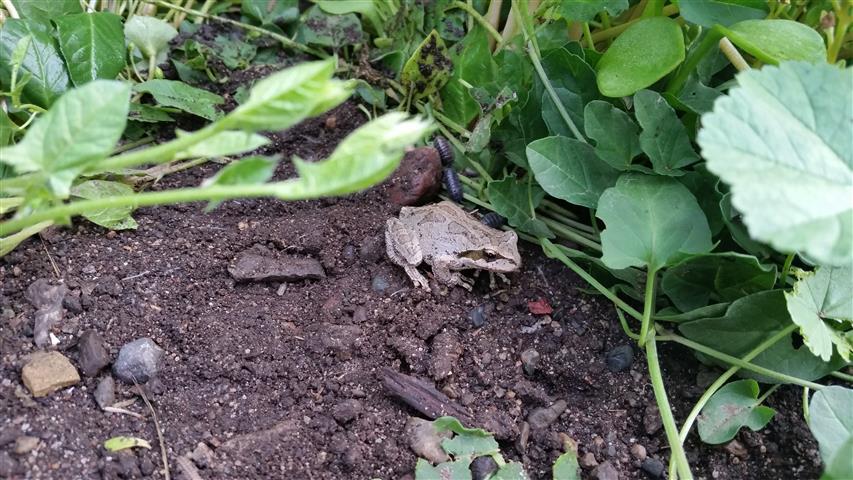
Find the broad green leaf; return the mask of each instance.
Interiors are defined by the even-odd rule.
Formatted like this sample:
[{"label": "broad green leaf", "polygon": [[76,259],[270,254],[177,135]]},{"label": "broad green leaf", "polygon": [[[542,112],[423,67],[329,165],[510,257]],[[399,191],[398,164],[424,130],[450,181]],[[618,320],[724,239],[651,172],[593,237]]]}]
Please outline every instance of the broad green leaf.
[{"label": "broad green leaf", "polygon": [[82,13],[81,5],[79,0],[12,0],[12,3],[16,8],[21,18],[28,19],[51,20],[67,15]]},{"label": "broad green leaf", "polygon": [[649,157],[655,172],[662,175],[676,176],[682,174],[678,169],[696,162],[700,159],[692,147],[685,127],[672,108],[659,93],[649,90],[641,90],[634,95],[634,104],[637,120],[642,128],[639,141],[642,149]]},{"label": "broad green leaf", "polygon": [[577,458],[577,453],[572,451],[568,451],[558,457],[552,468],[552,476],[553,480],[581,480],[580,469]]},{"label": "broad green leaf", "polygon": [[724,253],[711,253],[692,256],[667,269],[662,278],[661,289],[673,302],[680,311],[685,312],[704,307],[710,303],[729,302],[748,295],[773,288],[776,280],[776,265],[767,266],[761,265],[755,257],[732,252]]},{"label": "broad green leaf", "polygon": [[463,426],[459,420],[453,417],[446,416],[436,419],[433,423],[437,433],[451,431],[455,433],[453,437],[442,441],[442,448],[449,454],[455,457],[464,456],[469,456],[474,457],[499,453],[499,447],[492,434],[482,429],[476,428],[467,428]]},{"label": "broad green leaf", "polygon": [[415,98],[427,97],[439,89],[449,80],[453,66],[444,42],[434,29],[416,49],[404,66],[401,72],[401,83],[407,88],[413,88]]},{"label": "broad green leaf", "polygon": [[[786,306],[785,296],[783,290],[770,290],[753,294],[733,301],[723,316],[705,318],[680,324],[679,329],[684,336],[699,343],[732,356],[740,358],[769,338],[792,325]],[[810,381],[818,379],[846,364],[840,356],[834,355],[830,362],[825,362],[812,354],[808,347],[801,345],[795,347],[792,339],[788,337],[781,340],[754,358],[751,363],[782,373]],[[781,383],[775,379],[752,373],[741,369],[740,374],[764,383]],[[713,360],[714,364],[729,365]]]},{"label": "broad green leaf", "polygon": [[[138,224],[130,215],[134,207],[115,207],[83,212],[82,216],[96,224],[111,230],[137,229]],[[71,196],[87,199],[96,199],[119,196],[132,195],[135,191],[129,186],[119,182],[100,180],[89,180],[74,186],[71,190]]]},{"label": "broad green leaf", "polygon": [[306,44],[328,47],[340,48],[346,45],[356,45],[362,42],[364,36],[359,19],[352,13],[341,15],[332,15],[324,13],[319,7],[315,6],[308,10],[299,25],[299,39]]},{"label": "broad green leaf", "polygon": [[630,165],[634,157],[642,153],[638,137],[639,128],[628,114],[607,102],[599,100],[594,100],[586,105],[583,114],[585,135],[596,141],[595,152],[598,157],[617,169],[626,170]]},{"label": "broad green leaf", "polygon": [[69,70],[71,79],[77,87],[95,79],[114,79],[125,66],[124,36],[120,16],[105,12],[94,12],[65,16],[55,19],[60,48]]},{"label": "broad green leaf", "polygon": [[511,176],[508,176],[502,180],[489,182],[486,192],[486,196],[496,212],[505,217],[510,225],[522,231],[538,237],[553,238],[554,235],[543,222],[534,216],[535,209],[545,196],[545,192],[537,185],[531,182],[522,182]]},{"label": "broad green leaf", "polygon": [[124,30],[124,34],[128,41],[132,43],[143,53],[146,58],[155,57],[159,54],[167,49],[169,42],[179,33],[170,24],[158,18],[140,15],[134,15],[125,23]]},{"label": "broad green leaf", "polygon": [[853,477],[853,416],[853,390],[840,386],[828,386],[813,395],[809,405],[809,427],[819,445],[820,451],[825,467],[824,477],[840,480]]},{"label": "broad green leaf", "polygon": [[797,272],[798,279],[791,292],[785,292],[788,311],[792,319],[799,327],[805,343],[815,355],[820,357],[825,361],[829,361],[833,353],[833,343],[841,357],[848,361],[853,347],[846,332],[853,330],[853,267],[821,267],[815,272]]},{"label": "broad green leaf", "polygon": [[817,31],[803,24],[791,20],[771,19],[769,20],[746,20],[733,25],[727,29],[723,29],[727,36],[734,44],[748,53],[766,62],[776,64],[785,61],[803,61],[825,64],[827,52],[823,39]]},{"label": "broad green leaf", "polygon": [[680,0],[678,4],[680,15],[689,22],[709,28],[717,24],[727,26],[745,20],[755,20],[764,18],[769,14],[766,0]]},{"label": "broad green leaf", "polygon": [[727,442],[734,438],[740,429],[745,426],[754,431],[758,431],[768,424],[775,414],[775,410],[767,406],[763,406],[758,403],[759,386],[755,380],[747,379],[732,382],[724,386],[713,395],[702,410],[697,422],[697,426],[700,437],[705,443],[714,444],[719,444]]},{"label": "broad green leaf", "polygon": [[212,121],[220,117],[221,113],[214,106],[224,103],[224,99],[220,96],[204,90],[190,86],[182,82],[178,81],[159,79],[153,79],[134,85],[133,90],[137,92],[150,93],[159,105],[167,107],[174,107]]},{"label": "broad green leaf", "polygon": [[458,53],[454,53],[457,49],[452,50],[452,60],[454,66],[451,77],[447,83],[440,91],[444,113],[458,123],[466,125],[481,112],[478,104],[471,96],[468,89],[462,82],[466,82],[471,85],[484,85],[495,78],[496,69],[489,47],[487,35],[483,28],[479,27],[472,30],[462,41],[462,48]]},{"label": "broad green leaf", "polygon": [[146,440],[136,437],[122,436],[118,436],[109,439],[104,442],[104,446],[108,451],[113,452],[135,447],[140,447],[150,449],[151,445]]},{"label": "broad green leaf", "polygon": [[[583,105],[600,97],[595,87],[596,83],[596,74],[592,67],[580,56],[570,51],[566,48],[542,52],[542,67],[555,89],[564,89],[577,95],[582,99],[582,104],[575,112],[582,116]],[[538,76],[535,80],[536,90],[541,97],[545,90]],[[583,122],[575,122],[580,126]]]},{"label": "broad green leaf", "polygon": [[338,105],[348,98],[355,85],[332,79],[336,64],[335,58],[327,60],[303,63],[271,75],[256,83],[252,88],[248,100],[221,120],[223,127],[249,131],[268,130],[283,130],[309,117],[318,115]]},{"label": "broad green leaf", "polygon": [[584,22],[594,20],[599,13],[604,12],[608,13],[611,17],[615,17],[627,9],[629,4],[628,0],[573,0],[567,1],[559,2],[558,15],[569,21],[573,21]]},{"label": "broad green leaf", "polygon": [[528,163],[540,186],[551,196],[565,200],[574,204],[596,209],[600,195],[608,188],[613,186],[619,176],[619,171],[597,157],[592,146],[574,139],[560,136],[552,136],[535,141],[528,145],[527,150]]},{"label": "broad green leaf", "polygon": [[492,480],[526,480],[529,478],[524,470],[523,464],[518,462],[510,461],[499,468],[489,479]]},{"label": "broad green leaf", "polygon": [[89,166],[104,158],[112,151],[125,128],[129,105],[130,86],[122,82],[105,80],[95,80],[66,93],[44,114],[37,118],[22,141],[10,148],[5,149],[0,161],[12,166],[18,173],[41,172],[47,176],[50,189],[61,198],[67,197],[73,179]]},{"label": "broad green leaf", "polygon": [[298,0],[241,0],[241,13],[265,25],[284,24],[293,22],[297,20],[299,16],[299,4]]},{"label": "broad green leaf", "polygon": [[621,97],[630,95],[653,84],[675,69],[685,59],[685,49],[683,35],[677,22],[667,17],[650,17],[638,21],[617,37],[598,62],[596,66],[598,87],[602,94],[609,97]]},{"label": "broad green leaf", "polygon": [[10,18],[5,21],[0,29],[0,81],[5,85],[10,85],[11,75],[11,66],[8,60],[13,58],[16,47],[22,38],[29,36],[30,41],[18,73],[19,77],[29,74],[31,79],[23,86],[22,100],[47,108],[63,93],[69,88],[70,82],[65,64],[52,36],[51,27],[47,20],[41,21],[34,18],[24,20]]},{"label": "broad green leaf", "polygon": [[54,221],[44,221],[21,230],[21,231],[5,237],[0,237],[0,257],[4,256],[10,252],[22,242],[28,238],[53,225]]},{"label": "broad green leaf", "polygon": [[742,214],[731,206],[731,193],[729,192],[722,196],[720,200],[720,209],[725,226],[733,241],[748,253],[761,259],[768,259],[775,253],[772,248],[763,243],[752,240],[742,222]]},{"label": "broad green leaf", "polygon": [[649,271],[655,271],[678,260],[686,255],[709,252],[712,248],[710,231],[703,212],[688,189],[671,178],[628,173],[619,178],[615,187],[608,188],[599,199],[596,216],[605,222],[607,228],[601,233],[603,255],[602,259],[609,268],[647,267]]},{"label": "broad green leaf", "polygon": [[384,27],[385,21],[397,12],[399,8],[399,2],[394,2],[386,0],[365,1],[361,0],[311,0],[327,13],[339,15],[350,13],[358,13],[362,15],[368,24],[379,37],[385,37],[385,32]]},{"label": "broad green leaf", "polygon": [[692,170],[688,171],[683,175],[678,178],[679,182],[685,185],[697,199],[700,206],[705,214],[708,221],[712,236],[716,236],[725,226],[722,210],[720,206],[723,195],[716,189],[720,179],[709,172],[703,162],[693,166]]},{"label": "broad green leaf", "polygon": [[294,157],[294,164],[299,175],[298,179],[294,181],[294,189],[288,194],[296,194],[299,199],[349,194],[371,186],[387,178],[398,166],[405,148],[420,140],[432,130],[432,124],[422,118],[411,118],[400,112],[392,112],[384,115],[358,128],[339,144],[329,158],[321,162],[311,163]]},{"label": "broad green leaf", "polygon": [[850,133],[853,129],[853,119],[849,107],[853,102],[853,69],[840,69],[830,65],[814,65],[798,62],[788,62],[778,67],[767,66],[762,69],[742,72],[737,76],[739,85],[717,101],[713,112],[702,116],[702,127],[697,138],[709,170],[731,186],[732,205],[744,215],[744,221],[753,239],[768,243],[781,252],[801,251],[823,265],[844,266],[853,262],[853,176],[853,150],[850,146]]},{"label": "broad green leaf", "polygon": [[165,111],[159,108],[144,104],[135,103],[131,103],[128,116],[128,120],[133,120],[139,122],[151,123],[162,122],[174,122],[174,119]]},{"label": "broad green leaf", "polygon": [[[274,157],[255,156],[246,158],[230,163],[218,171],[214,176],[203,181],[202,186],[204,187],[216,185],[248,185],[265,183],[271,179],[278,163],[278,159]],[[211,211],[220,205],[222,201],[211,201],[205,211]]]},{"label": "broad green leaf", "polygon": [[415,480],[472,480],[472,475],[469,467],[471,462],[471,458],[464,458],[453,461],[445,462],[433,467],[426,459],[418,458],[415,469]]},{"label": "broad green leaf", "polygon": [[[270,143],[269,139],[265,136],[248,132],[238,131],[223,131],[200,143],[195,144],[187,149],[176,154],[175,159],[181,159],[199,157],[219,157],[238,154],[246,152],[250,152]],[[179,138],[184,133],[178,132]]]},{"label": "broad green leaf", "polygon": [[[561,115],[557,107],[549,93],[546,90],[542,95],[541,103],[542,107],[542,118],[547,126],[551,135],[556,136],[570,137],[574,138],[574,135]],[[584,114],[584,102],[581,96],[564,88],[559,87],[554,89],[561,103],[571,119],[576,126],[583,124]]]}]

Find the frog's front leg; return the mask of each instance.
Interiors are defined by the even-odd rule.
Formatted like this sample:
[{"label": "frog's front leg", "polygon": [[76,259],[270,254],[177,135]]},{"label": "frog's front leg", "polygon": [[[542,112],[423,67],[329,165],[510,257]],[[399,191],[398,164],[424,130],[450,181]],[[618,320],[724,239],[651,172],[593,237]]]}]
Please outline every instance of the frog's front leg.
[{"label": "frog's front leg", "polygon": [[402,266],[407,274],[417,287],[430,290],[427,279],[417,270],[417,266],[422,262],[423,258],[422,251],[417,236],[404,224],[396,218],[391,218],[387,221],[385,234],[386,244],[386,253],[391,260],[398,265]]},{"label": "frog's front leg", "polygon": [[434,274],[437,280],[442,283],[450,286],[459,285],[471,292],[474,281],[459,273],[461,272],[452,270],[458,266],[458,258],[448,255],[434,257],[432,265]]}]

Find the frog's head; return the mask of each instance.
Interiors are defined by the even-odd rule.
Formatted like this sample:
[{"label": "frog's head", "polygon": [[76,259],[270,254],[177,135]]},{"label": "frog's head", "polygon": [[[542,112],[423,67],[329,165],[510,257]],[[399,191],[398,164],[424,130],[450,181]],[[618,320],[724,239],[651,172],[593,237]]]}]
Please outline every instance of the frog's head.
[{"label": "frog's head", "polygon": [[489,235],[490,241],[475,250],[464,251],[460,255],[461,259],[467,267],[487,270],[497,272],[511,272],[517,270],[521,265],[521,258],[517,248],[518,238],[514,231],[501,231],[488,228],[493,232]]}]

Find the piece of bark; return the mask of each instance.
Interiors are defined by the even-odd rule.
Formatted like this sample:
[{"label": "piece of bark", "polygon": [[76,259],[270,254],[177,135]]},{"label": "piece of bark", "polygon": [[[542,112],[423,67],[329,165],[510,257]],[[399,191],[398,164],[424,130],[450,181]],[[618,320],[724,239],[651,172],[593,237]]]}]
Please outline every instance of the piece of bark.
[{"label": "piece of bark", "polygon": [[397,372],[389,368],[382,369],[383,384],[388,392],[430,419],[435,419],[442,416],[452,416],[467,424],[471,423],[472,417],[460,406],[452,401],[445,395],[436,389],[433,384],[424,380]]}]

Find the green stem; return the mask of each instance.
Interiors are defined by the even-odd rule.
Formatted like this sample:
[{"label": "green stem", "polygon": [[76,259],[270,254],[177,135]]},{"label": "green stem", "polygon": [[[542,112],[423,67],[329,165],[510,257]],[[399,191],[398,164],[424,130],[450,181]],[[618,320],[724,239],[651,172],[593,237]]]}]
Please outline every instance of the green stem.
[{"label": "green stem", "polygon": [[[641,19],[639,18],[612,27],[606,28],[592,34],[592,38],[595,43],[611,39],[619,35],[635,23]],[[664,7],[662,11],[662,16],[671,16],[679,12],[678,5],[672,4]]]},{"label": "green stem", "polygon": [[853,383],[853,375],[849,375],[838,371],[836,371],[829,374],[829,375],[851,383]]},{"label": "green stem", "polygon": [[643,12],[642,16],[643,18],[659,16],[663,15],[663,0],[649,0]]},{"label": "green stem", "polygon": [[632,331],[629,326],[625,317],[620,308],[615,307],[616,312],[623,330],[628,337],[634,340],[639,340],[640,336]]},{"label": "green stem", "polygon": [[544,217],[539,218],[550,228],[559,235],[571,241],[600,252],[602,251],[602,247],[597,243],[589,239],[583,235],[560,223]]},{"label": "green stem", "polygon": [[584,22],[583,26],[584,28],[584,38],[587,40],[588,48],[597,53],[594,41],[592,40],[592,36],[589,25],[589,22]]},{"label": "green stem", "polygon": [[527,50],[536,71],[545,88],[555,105],[561,117],[578,140],[584,143],[588,143],[584,136],[580,132],[574,122],[572,121],[543,68],[540,61],[538,53],[534,49],[532,43],[528,41],[528,46]]},{"label": "green stem", "polygon": [[803,417],[807,425],[810,419],[809,404],[809,393],[810,391],[808,387],[803,387],[802,399],[802,403]]},{"label": "green stem", "polygon": [[[689,480],[693,478],[682,444],[679,440],[677,427],[667,396],[661,372],[657,354],[654,331],[645,343],[645,347],[649,374],[658,408],[665,431],[667,439],[671,449],[671,454],[675,461],[676,472],[681,480]],[[641,332],[640,342],[644,340]]]},{"label": "green stem", "polygon": [[756,400],[757,404],[765,403],[763,402],[774,392],[780,387],[781,387],[781,384],[777,384],[775,385],[774,385],[770,388],[762,395],[758,398]]},{"label": "green stem", "polygon": [[828,47],[827,52],[827,62],[832,64],[836,63],[838,55],[844,42],[844,38],[850,25],[852,18],[848,13],[850,6],[850,0],[841,0],[843,1],[834,3],[834,12],[836,16],[836,22],[834,35],[831,42]]},{"label": "green stem", "polygon": [[790,270],[791,266],[796,254],[793,252],[786,256],[780,276],[781,287],[785,288],[787,284],[787,280]]},{"label": "green stem", "polygon": [[638,343],[639,347],[643,348],[646,343],[650,328],[653,325],[652,316],[654,312],[655,286],[656,270],[650,268],[647,272],[644,300],[644,306],[641,324],[640,337]]},{"label": "green stem", "polygon": [[457,0],[453,2],[450,6],[445,9],[445,12],[456,7],[465,11],[476,21],[493,37],[496,42],[500,42],[503,38],[499,32],[478,12],[470,5]]},{"label": "green stem", "polygon": [[125,152],[150,143],[154,141],[154,137],[149,135],[135,141],[126,143],[119,146],[113,150],[112,154],[114,155]]},{"label": "green stem", "polygon": [[675,76],[670,80],[665,92],[673,95],[677,95],[683,87],[689,76],[695,69],[701,60],[706,55],[714,48],[718,46],[719,40],[724,36],[715,26],[707,32],[705,36],[696,48],[691,52],[685,61],[678,70]]},{"label": "green stem", "polygon": [[550,200],[546,198],[542,200],[541,205],[543,208],[551,210],[571,219],[578,219],[578,216],[569,210],[561,206],[554,201]]},{"label": "green stem", "polygon": [[553,219],[577,230],[593,241],[598,242],[598,236],[594,233],[593,228],[585,224],[564,216],[554,211],[540,207],[540,214],[553,218]]}]

